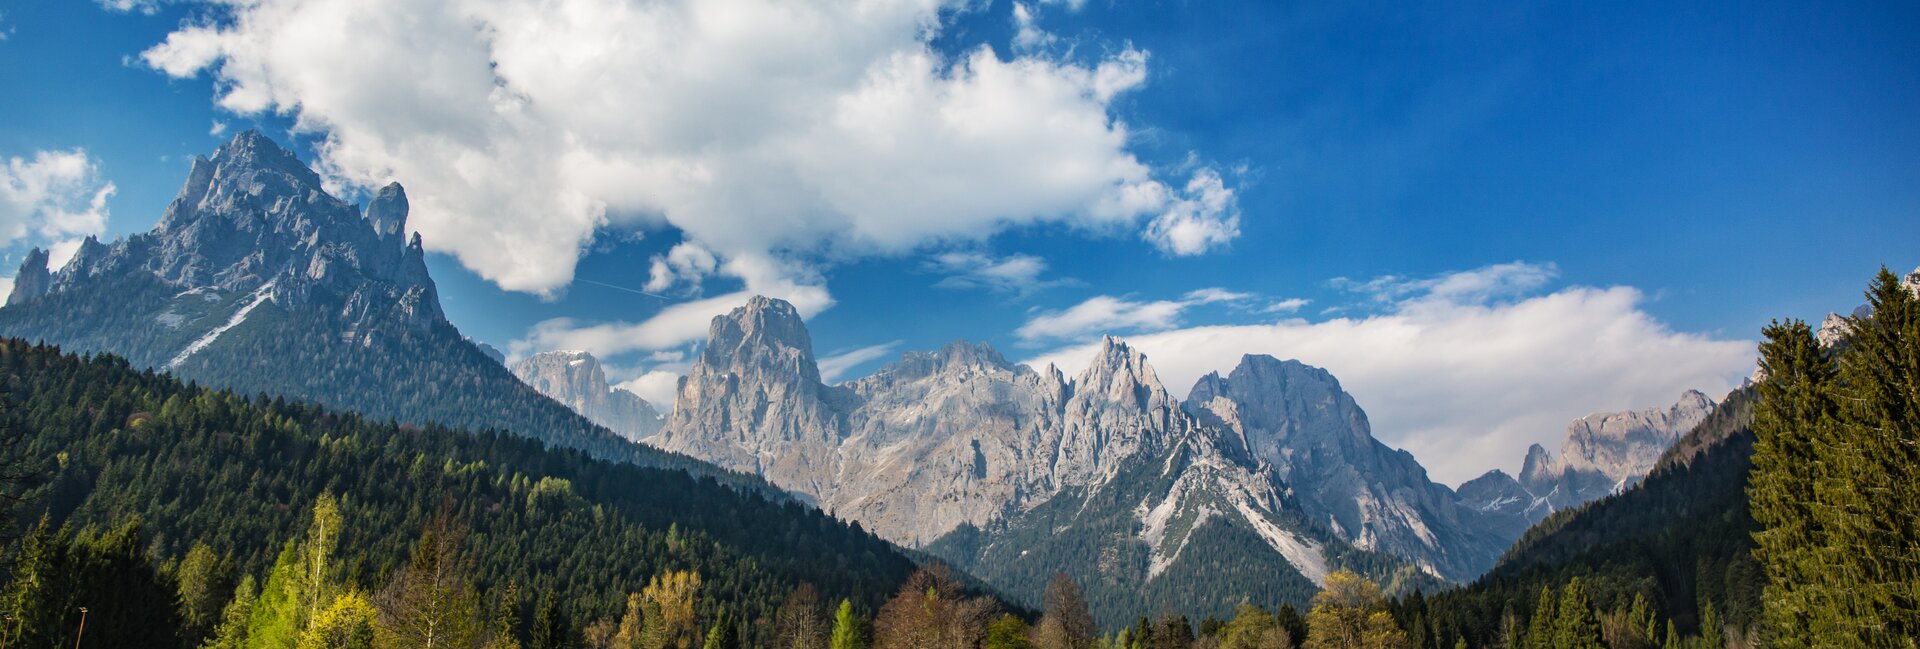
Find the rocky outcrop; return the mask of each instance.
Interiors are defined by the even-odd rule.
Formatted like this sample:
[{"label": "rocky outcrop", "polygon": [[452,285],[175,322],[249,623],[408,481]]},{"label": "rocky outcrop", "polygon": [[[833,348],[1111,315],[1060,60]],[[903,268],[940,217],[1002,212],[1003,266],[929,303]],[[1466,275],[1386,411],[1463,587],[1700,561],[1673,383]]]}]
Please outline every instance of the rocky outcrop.
[{"label": "rocky outcrop", "polygon": [[45,251],[36,247],[29,251],[14,278],[14,286],[6,301],[6,305],[10,306],[30,301],[46,294],[50,287],[49,254]]},{"label": "rocky outcrop", "polygon": [[1490,566],[1518,533],[1505,527],[1490,529],[1477,510],[1462,505],[1451,489],[1428,480],[1426,470],[1408,453],[1388,447],[1372,437],[1366,414],[1329,372],[1294,361],[1282,361],[1267,355],[1247,355],[1225,378],[1216,373],[1202,377],[1189,393],[1186,408],[1248,450],[1257,460],[1271,464],[1309,515],[1357,547],[1408,558],[1432,574],[1458,580],[1470,579]]},{"label": "rocky outcrop", "polygon": [[652,436],[663,427],[663,419],[651,405],[630,391],[609,386],[602,367],[594,356],[584,351],[555,351],[534,354],[514,364],[511,369],[516,376],[539,392],[566,405],[574,411],[632,441],[639,441]]},{"label": "rocky outcrop", "polygon": [[[1520,518],[1530,525],[1552,512],[1577,506],[1624,490],[1640,482],[1679,438],[1708,418],[1718,406],[1699,391],[1688,390],[1671,406],[1644,410],[1592,414],[1571,423],[1557,456],[1536,443],[1530,446],[1518,479],[1496,470],[1461,486],[1460,494],[1464,501],[1475,507]],[[1510,499],[1525,492],[1526,506]]]}]

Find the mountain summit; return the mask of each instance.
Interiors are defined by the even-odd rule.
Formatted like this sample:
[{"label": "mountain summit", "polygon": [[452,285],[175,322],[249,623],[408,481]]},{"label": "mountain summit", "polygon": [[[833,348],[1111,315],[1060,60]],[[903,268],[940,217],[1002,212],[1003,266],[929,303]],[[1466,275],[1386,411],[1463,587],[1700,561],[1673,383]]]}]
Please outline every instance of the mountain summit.
[{"label": "mountain summit", "polygon": [[319,175],[259,131],[243,131],[208,157],[194,159],[186,181],[153,230],[108,243],[89,238],[65,267],[49,270],[45,252],[29,253],[7,306],[0,309],[0,334],[53,343],[73,351],[112,352],[138,366],[166,370],[204,384],[315,401],[382,419],[512,431],[607,458],[714,473],[708,466],[628,442],[526,386],[445,320],[419,235],[405,236],[408,202],[403,187],[393,183],[373,193],[365,210],[328,193]]}]

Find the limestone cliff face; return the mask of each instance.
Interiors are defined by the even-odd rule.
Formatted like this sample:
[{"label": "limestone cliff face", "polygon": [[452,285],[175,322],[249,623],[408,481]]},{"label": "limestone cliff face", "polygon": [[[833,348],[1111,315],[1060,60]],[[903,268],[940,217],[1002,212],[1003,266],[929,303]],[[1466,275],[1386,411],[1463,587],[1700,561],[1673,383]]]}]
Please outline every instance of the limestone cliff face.
[{"label": "limestone cliff face", "polygon": [[535,354],[521,360],[511,368],[515,375],[534,389],[566,405],[576,412],[631,441],[640,441],[652,436],[660,430],[665,422],[652,406],[630,391],[610,387],[600,364],[592,354],[582,351],[555,351]]},{"label": "limestone cliff face", "polygon": [[1064,487],[1082,485],[1113,475],[1123,461],[1147,449],[1164,448],[1171,430],[1192,427],[1138,352],[1110,338],[1088,370],[1070,382],[1053,366],[1040,371],[1009,363],[989,346],[957,342],[935,352],[915,352],[863,379],[838,386],[821,385],[805,325],[787,302],[757,297],[711,324],[708,344],[679,389],[674,409],[656,444],[728,467],[757,473],[895,541],[910,546],[924,545],[964,524],[983,526],[1054,495]]},{"label": "limestone cliff face", "polygon": [[1226,378],[1216,373],[1202,377],[1191,391],[1185,406],[1214,428],[1243,445],[1256,458],[1273,466],[1309,515],[1357,547],[1408,558],[1431,573],[1453,579],[1470,579],[1491,565],[1518,532],[1486,522],[1476,509],[1463,505],[1451,490],[1428,479],[1424,469],[1410,454],[1388,447],[1372,437],[1366,414],[1329,372],[1294,361],[1282,361],[1266,355],[1247,355]]},{"label": "limestone cliff face", "polygon": [[[1293,506],[1279,477],[1239,441],[1201,424],[1161,383],[1144,354],[1116,339],[1106,338],[1085,370],[1070,379],[1052,365],[1039,370],[1009,362],[987,345],[956,342],[932,352],[914,352],[864,378],[833,387],[820,384],[804,324],[786,302],[756,298],[712,323],[708,345],[682,384],[668,426],[652,440],[667,449],[753,472],[897,543],[929,550],[1016,594],[1038,596],[1045,577],[1062,568],[1101,582],[1115,598],[1189,591],[1193,583],[1229,583],[1246,578],[1216,559],[1221,543],[1235,545],[1236,566],[1255,566],[1263,582],[1286,583],[1304,593],[1325,576],[1342,541]],[[1233,602],[1215,602],[1193,612],[1224,612]]]},{"label": "limestone cliff face", "polygon": [[1570,423],[1558,454],[1552,454],[1538,444],[1530,445],[1520,475],[1516,478],[1496,470],[1461,486],[1461,497],[1475,507],[1488,511],[1501,511],[1529,525],[1558,510],[1574,507],[1626,489],[1641,481],[1675,442],[1714,413],[1716,404],[1699,391],[1688,390],[1673,405],[1642,410],[1592,414]]},{"label": "limestone cliff face", "polygon": [[712,320],[707,344],[678,389],[674,408],[656,442],[658,446],[692,455],[727,468],[760,474],[781,487],[817,498],[832,486],[837,459],[832,452],[846,436],[847,424],[844,409],[833,404],[839,392],[821,384],[809,336],[797,311],[788,302],[756,296],[743,306]]},{"label": "limestone cliff face", "polygon": [[[957,342],[932,352],[914,352],[864,378],[835,386],[820,384],[806,328],[792,307],[778,300],[756,298],[712,322],[708,345],[680,386],[674,411],[654,444],[733,468],[749,470],[899,544],[930,549],[983,575],[1026,573],[989,570],[981,561],[1005,567],[1058,559],[1130,588],[1176,588],[1192,579],[1230,580],[1193,547],[1236,537],[1268,567],[1293,572],[1306,589],[1323,577],[1346,539],[1330,530],[1339,524],[1297,504],[1275,458],[1305,478],[1339,473],[1280,451],[1293,441],[1318,440],[1301,451],[1315,459],[1365,448],[1363,468],[1349,468],[1340,484],[1367,514],[1353,514],[1351,526],[1382,551],[1456,552],[1449,537],[1428,548],[1373,541],[1389,528],[1359,521],[1429,517],[1401,512],[1418,498],[1392,490],[1420,489],[1438,502],[1450,502],[1450,491],[1426,482],[1416,463],[1417,486],[1370,489],[1357,472],[1412,464],[1411,457],[1374,447],[1362,413],[1335,387],[1308,395],[1309,386],[1332,384],[1323,371],[1272,401],[1253,392],[1278,386],[1256,375],[1267,365],[1234,375],[1247,387],[1242,392],[1216,376],[1220,397],[1199,411],[1184,405],[1163,386],[1144,354],[1119,340],[1107,337],[1079,375],[1009,363],[989,346]],[[1470,576],[1424,554],[1414,561],[1437,574]],[[1331,404],[1331,409],[1288,411],[1289,400]],[[1251,406],[1261,427],[1243,426],[1236,409]],[[954,542],[956,532],[980,542]],[[1003,584],[1016,590],[1041,584]],[[1055,556],[1072,548],[1082,556]],[[1454,533],[1451,521],[1437,535]]]}]

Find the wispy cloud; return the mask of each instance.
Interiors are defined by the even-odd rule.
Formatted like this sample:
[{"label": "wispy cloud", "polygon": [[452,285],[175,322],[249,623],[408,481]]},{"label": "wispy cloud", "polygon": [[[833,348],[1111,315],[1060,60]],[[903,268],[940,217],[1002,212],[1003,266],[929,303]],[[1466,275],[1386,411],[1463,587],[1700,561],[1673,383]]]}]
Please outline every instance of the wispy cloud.
[{"label": "wispy cloud", "polygon": [[1041,257],[1023,254],[1016,254],[1000,257],[978,252],[946,252],[935,255],[925,263],[925,269],[948,275],[933,286],[948,289],[982,289],[1025,296],[1048,288],[1076,284],[1072,279],[1042,279],[1049,266]]},{"label": "wispy cloud", "polygon": [[1168,329],[1179,325],[1181,315],[1190,307],[1226,302],[1242,302],[1255,298],[1253,294],[1234,292],[1214,286],[1190,291],[1177,300],[1138,301],[1124,297],[1104,295],[1093,297],[1064,310],[1039,312],[1016,330],[1015,334],[1028,344],[1085,337],[1102,334],[1117,334]]},{"label": "wispy cloud", "polygon": [[830,384],[837,383],[851,370],[867,362],[887,356],[902,344],[901,339],[889,342],[841,351],[818,359],[817,364],[823,382]]}]

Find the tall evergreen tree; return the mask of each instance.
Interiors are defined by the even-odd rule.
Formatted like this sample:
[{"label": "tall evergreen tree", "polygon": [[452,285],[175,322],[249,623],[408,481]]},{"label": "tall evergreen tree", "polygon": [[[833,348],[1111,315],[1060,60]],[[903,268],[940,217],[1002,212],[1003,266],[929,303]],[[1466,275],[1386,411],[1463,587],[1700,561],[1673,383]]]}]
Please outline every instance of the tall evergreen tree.
[{"label": "tall evergreen tree", "polygon": [[220,620],[207,641],[202,645],[200,649],[242,649],[247,646],[247,627],[255,601],[257,590],[253,576],[247,575],[242,578],[222,612]]},{"label": "tall evergreen tree", "polygon": [[1776,645],[1784,649],[1804,648],[1832,642],[1844,643],[1836,626],[1833,585],[1827,572],[1834,559],[1824,531],[1812,514],[1819,506],[1815,485],[1827,475],[1819,464],[1819,449],[1829,445],[1838,409],[1831,392],[1837,368],[1803,321],[1776,322],[1763,329],[1760,366],[1765,376],[1757,388],[1759,397],[1755,407],[1755,452],[1748,490],[1753,516],[1764,529],[1755,535],[1755,553],[1769,577],[1763,601],[1765,619]]},{"label": "tall evergreen tree", "polygon": [[1525,646],[1529,649],[1554,649],[1555,627],[1558,617],[1557,601],[1550,586],[1543,586],[1537,605],[1529,621],[1524,638]]},{"label": "tall evergreen tree", "polygon": [[572,649],[571,624],[562,610],[553,592],[549,590],[545,594],[539,609],[535,616],[533,633],[529,645],[530,649]]},{"label": "tall evergreen tree", "polygon": [[851,601],[843,599],[836,611],[830,645],[830,649],[865,649],[866,645],[861,622],[854,612]]},{"label": "tall evergreen tree", "polygon": [[741,649],[740,640],[736,624],[730,612],[723,608],[706,634],[703,649]]},{"label": "tall evergreen tree", "polygon": [[1849,320],[1851,332],[1839,366],[1840,436],[1820,452],[1825,465],[1834,469],[1833,479],[1816,482],[1817,498],[1827,506],[1814,511],[1816,524],[1827,528],[1835,562],[1826,578],[1839,582],[1839,627],[1847,634],[1883,646],[1915,646],[1920,636],[1920,437],[1920,298],[1883,266],[1867,291],[1870,316]]},{"label": "tall evergreen tree", "polygon": [[1564,589],[1558,605],[1552,632],[1553,646],[1557,649],[1605,649],[1602,643],[1600,623],[1581,578],[1574,578]]}]

